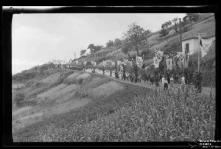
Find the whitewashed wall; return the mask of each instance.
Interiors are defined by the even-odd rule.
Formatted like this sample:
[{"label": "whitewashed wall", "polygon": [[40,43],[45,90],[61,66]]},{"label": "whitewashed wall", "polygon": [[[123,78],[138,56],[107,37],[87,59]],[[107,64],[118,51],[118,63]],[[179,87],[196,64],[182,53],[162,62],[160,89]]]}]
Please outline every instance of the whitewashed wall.
[{"label": "whitewashed wall", "polygon": [[[198,51],[200,47],[199,44],[199,40],[197,39],[189,39],[191,40],[186,40],[182,42],[182,52],[185,53],[185,47],[186,43],[190,43],[189,44],[190,55]],[[214,41],[215,39],[215,37],[212,37],[205,40]]]}]

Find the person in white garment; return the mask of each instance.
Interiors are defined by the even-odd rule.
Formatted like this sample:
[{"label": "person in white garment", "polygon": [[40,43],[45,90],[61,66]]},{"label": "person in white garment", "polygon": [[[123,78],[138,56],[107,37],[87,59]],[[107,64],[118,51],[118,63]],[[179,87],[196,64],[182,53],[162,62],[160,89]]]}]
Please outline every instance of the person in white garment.
[{"label": "person in white garment", "polygon": [[168,89],[168,82],[163,75],[162,80],[162,84],[164,88],[164,90]]},{"label": "person in white garment", "polygon": [[185,77],[183,75],[181,78],[181,90],[184,91],[185,83]]},{"label": "person in white garment", "polygon": [[170,86],[173,87],[174,81],[174,79],[172,75],[171,74],[170,81]]}]

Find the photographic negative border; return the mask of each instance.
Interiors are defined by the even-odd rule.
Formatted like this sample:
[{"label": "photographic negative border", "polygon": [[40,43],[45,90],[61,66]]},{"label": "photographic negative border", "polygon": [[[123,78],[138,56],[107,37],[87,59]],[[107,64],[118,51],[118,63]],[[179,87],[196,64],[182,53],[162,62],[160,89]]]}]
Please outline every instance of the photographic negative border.
[{"label": "photographic negative border", "polygon": [[[12,103],[11,88],[12,74],[11,70],[12,42],[12,36],[11,34],[12,30],[12,26],[13,14],[39,13],[171,13],[169,12],[176,13],[198,12],[202,13],[209,12],[215,13],[216,22],[216,41],[219,39],[218,34],[219,29],[217,27],[220,25],[219,20],[218,11],[218,7],[214,5],[182,6],[120,6],[89,6],[66,6],[58,8],[40,9],[23,9],[9,8],[3,9],[2,18],[2,50],[2,58],[3,70],[2,68],[3,76],[3,96],[2,100],[3,120],[3,147],[13,147],[20,146],[29,147],[33,146],[44,147],[59,147],[71,146],[80,147],[85,146],[102,147],[106,147],[110,146],[119,147],[175,147],[201,147],[200,142],[139,142],[124,142],[120,143],[116,142],[103,142],[99,143],[97,142],[85,143],[81,142],[59,143],[13,143],[11,128],[12,130],[12,125],[11,121],[12,117],[11,105]],[[216,108],[216,133],[215,140],[220,139],[220,122],[218,108]],[[216,107],[221,102],[216,99]],[[220,49],[219,48],[218,41],[216,43],[216,49]],[[218,62],[216,58],[216,66],[220,65],[219,64],[219,60]],[[219,84],[220,83],[216,83],[216,90]],[[216,98],[219,99],[218,94],[216,94]],[[216,55],[220,52],[216,50]],[[219,76],[217,72],[215,76]],[[218,81],[219,77],[215,79]]]}]

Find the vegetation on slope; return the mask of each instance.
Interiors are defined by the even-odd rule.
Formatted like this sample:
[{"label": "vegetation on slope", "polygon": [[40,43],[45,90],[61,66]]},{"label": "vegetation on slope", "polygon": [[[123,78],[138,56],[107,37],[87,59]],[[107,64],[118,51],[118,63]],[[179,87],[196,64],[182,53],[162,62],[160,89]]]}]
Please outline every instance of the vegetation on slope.
[{"label": "vegetation on slope", "polygon": [[187,140],[192,141],[196,139],[214,139],[215,123],[215,98],[211,96],[209,97],[195,94],[191,92],[182,92],[174,93],[170,91],[169,93],[159,90],[146,89],[131,85],[124,85],[125,89],[103,98],[93,98],[93,101],[83,107],[70,111],[70,112],[57,115],[43,121],[27,127],[14,134],[13,141],[20,141],[24,142],[29,141],[34,142],[49,141],[58,142],[101,141],[108,141],[112,142],[119,141],[182,141]]}]

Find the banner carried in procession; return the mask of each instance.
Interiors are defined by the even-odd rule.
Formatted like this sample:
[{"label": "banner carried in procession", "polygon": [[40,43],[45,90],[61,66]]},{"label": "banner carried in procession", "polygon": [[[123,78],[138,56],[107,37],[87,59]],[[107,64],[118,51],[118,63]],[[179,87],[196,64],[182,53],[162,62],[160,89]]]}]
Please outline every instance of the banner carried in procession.
[{"label": "banner carried in procession", "polygon": [[160,62],[162,60],[164,52],[163,54],[163,51],[155,50],[155,56],[158,60]]},{"label": "banner carried in procession", "polygon": [[181,52],[177,52],[177,57],[179,61],[184,62],[185,56],[185,54]]},{"label": "banner carried in procession", "polygon": [[127,64],[129,67],[132,67],[132,61],[128,61]]},{"label": "banner carried in procession", "polygon": [[115,62],[114,62],[110,60],[105,60],[107,61],[103,61],[103,66],[107,67],[111,67],[115,66]]},{"label": "banner carried in procession", "polygon": [[117,62],[117,66],[119,66],[123,63],[122,62],[118,60]]},{"label": "banner carried in procession", "polygon": [[201,36],[198,36],[199,42],[200,42],[200,46],[202,57],[204,57],[207,53],[208,52],[210,47],[212,44],[214,40],[204,39],[201,38]]},{"label": "banner carried in procession", "polygon": [[85,67],[87,63],[87,61],[84,61],[83,64]]},{"label": "banner carried in procession", "polygon": [[96,66],[96,62],[95,61],[91,61],[91,64],[94,66]]},{"label": "banner carried in procession", "polygon": [[157,58],[158,57],[153,57],[154,65],[155,68],[159,68],[159,62]]},{"label": "banner carried in procession", "polygon": [[102,60],[101,64],[104,68],[105,65],[105,62],[103,61]]},{"label": "banner carried in procession", "polygon": [[123,72],[123,65],[120,65],[120,72]]},{"label": "banner carried in procession", "polygon": [[132,64],[133,66],[132,61],[128,60],[125,66],[126,71],[131,72],[132,68],[133,70],[132,66]]},{"label": "banner carried in procession", "polygon": [[123,60],[123,65],[126,65],[128,62],[128,60],[126,59]]},{"label": "banner carried in procession", "polygon": [[172,66],[173,66],[172,62],[172,58],[167,58],[166,61],[166,65],[168,70],[172,70]]},{"label": "banner carried in procession", "polygon": [[189,55],[187,54],[181,53],[183,52],[178,52],[176,58],[177,56],[177,63],[180,68],[184,68],[182,67],[187,68],[188,68],[189,60]]},{"label": "banner carried in procession", "polygon": [[163,57],[163,51],[155,50],[154,54],[155,52],[155,55],[153,59],[154,63],[154,67],[157,68],[159,68],[159,63],[162,61]]},{"label": "banner carried in procession", "polygon": [[142,57],[136,56],[136,63],[139,68],[142,68],[143,64],[143,60]]}]

